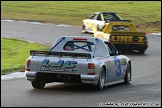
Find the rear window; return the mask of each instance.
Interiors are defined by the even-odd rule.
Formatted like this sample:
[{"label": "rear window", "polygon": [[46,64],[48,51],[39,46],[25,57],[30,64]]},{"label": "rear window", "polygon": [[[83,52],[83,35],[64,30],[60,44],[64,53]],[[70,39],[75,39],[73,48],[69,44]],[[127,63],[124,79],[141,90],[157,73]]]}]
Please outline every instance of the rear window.
[{"label": "rear window", "polygon": [[63,47],[64,50],[69,51],[76,51],[81,53],[84,52],[93,52],[94,50],[94,43],[86,41],[67,41]]},{"label": "rear window", "polygon": [[113,20],[120,20],[120,18],[117,18],[119,17],[115,14],[111,13],[103,13],[104,19],[105,21],[110,20],[110,21]]},{"label": "rear window", "polygon": [[130,27],[126,25],[116,25],[112,26],[112,31],[130,31]]}]

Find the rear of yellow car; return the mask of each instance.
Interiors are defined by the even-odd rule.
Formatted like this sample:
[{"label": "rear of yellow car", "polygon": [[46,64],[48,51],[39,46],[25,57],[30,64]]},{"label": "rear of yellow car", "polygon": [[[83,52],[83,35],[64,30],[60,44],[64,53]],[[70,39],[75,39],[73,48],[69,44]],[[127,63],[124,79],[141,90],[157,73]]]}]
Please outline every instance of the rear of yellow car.
[{"label": "rear of yellow car", "polygon": [[140,53],[143,54],[147,48],[148,46],[148,44],[147,37],[146,37],[144,32],[137,32],[134,25],[132,23],[126,22],[110,22],[105,25],[101,31],[98,31],[93,34],[95,36],[93,37],[104,38],[108,40],[114,44],[114,45],[118,50],[124,52],[122,53],[128,52],[132,50],[136,50]]}]

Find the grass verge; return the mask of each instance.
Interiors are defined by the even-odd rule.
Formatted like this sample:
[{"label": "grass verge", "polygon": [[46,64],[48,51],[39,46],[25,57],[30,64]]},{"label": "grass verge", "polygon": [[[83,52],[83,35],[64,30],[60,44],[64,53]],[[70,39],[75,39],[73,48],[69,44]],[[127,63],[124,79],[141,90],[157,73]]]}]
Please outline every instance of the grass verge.
[{"label": "grass verge", "polygon": [[26,59],[30,56],[29,51],[33,49],[34,50],[47,50],[51,47],[49,46],[45,46],[38,43],[30,43],[26,41],[14,39],[2,38],[1,39],[1,74],[5,74],[11,72],[16,72],[14,71],[22,72],[20,71],[24,72],[25,71]]},{"label": "grass verge", "polygon": [[82,20],[84,19],[95,12],[105,11],[118,13],[124,19],[132,20],[137,26],[138,31],[153,32],[161,32],[161,1],[18,1],[1,1],[1,19],[25,20],[29,21],[48,22],[56,24],[64,24],[80,26],[82,25]]}]

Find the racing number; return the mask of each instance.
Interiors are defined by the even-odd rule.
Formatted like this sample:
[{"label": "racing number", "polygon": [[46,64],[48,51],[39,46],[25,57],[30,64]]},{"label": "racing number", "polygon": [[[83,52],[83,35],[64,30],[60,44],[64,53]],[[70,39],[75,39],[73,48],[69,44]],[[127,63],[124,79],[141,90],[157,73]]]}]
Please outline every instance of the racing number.
[{"label": "racing number", "polygon": [[121,69],[120,65],[121,67],[120,60],[116,58],[114,58],[115,64],[117,67],[116,73],[116,77],[120,77],[121,73]]}]

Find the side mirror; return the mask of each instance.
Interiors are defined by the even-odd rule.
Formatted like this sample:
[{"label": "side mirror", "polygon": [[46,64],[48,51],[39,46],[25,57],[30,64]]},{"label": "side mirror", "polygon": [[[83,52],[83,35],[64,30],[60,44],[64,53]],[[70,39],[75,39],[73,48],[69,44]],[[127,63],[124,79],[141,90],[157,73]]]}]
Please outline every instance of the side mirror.
[{"label": "side mirror", "polygon": [[120,52],[116,51],[116,55],[119,55],[119,53]]},{"label": "side mirror", "polygon": [[123,53],[120,51],[115,52],[118,54],[116,55],[121,55]]},{"label": "side mirror", "polygon": [[87,18],[92,19],[92,17],[95,15],[91,15]]}]

